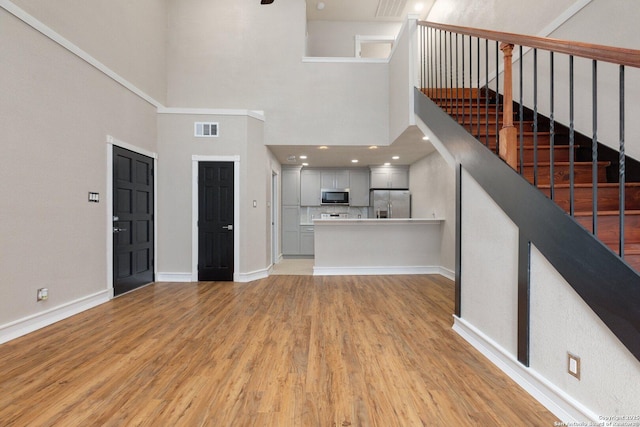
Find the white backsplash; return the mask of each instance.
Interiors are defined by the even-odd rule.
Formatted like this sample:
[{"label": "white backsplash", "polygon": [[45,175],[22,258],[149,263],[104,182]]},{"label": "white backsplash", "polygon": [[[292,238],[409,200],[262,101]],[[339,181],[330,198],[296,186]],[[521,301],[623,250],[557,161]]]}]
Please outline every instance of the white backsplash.
[{"label": "white backsplash", "polygon": [[349,219],[368,218],[368,207],[333,206],[323,206],[321,207],[300,207],[300,224],[312,224],[314,219],[320,219],[322,213],[328,214],[335,213],[342,214],[346,213]]}]

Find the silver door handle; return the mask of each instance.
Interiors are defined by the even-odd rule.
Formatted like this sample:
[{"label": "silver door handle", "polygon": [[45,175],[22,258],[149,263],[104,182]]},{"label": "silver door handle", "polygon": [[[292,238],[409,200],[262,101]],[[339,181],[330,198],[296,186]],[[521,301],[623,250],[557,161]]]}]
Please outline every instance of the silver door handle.
[{"label": "silver door handle", "polygon": [[230,231],[233,230],[233,225],[228,225],[226,226],[222,226],[223,229],[226,229]]},{"label": "silver door handle", "polygon": [[113,233],[119,233],[125,231],[126,231],[128,230],[124,228],[114,227],[113,228]]}]

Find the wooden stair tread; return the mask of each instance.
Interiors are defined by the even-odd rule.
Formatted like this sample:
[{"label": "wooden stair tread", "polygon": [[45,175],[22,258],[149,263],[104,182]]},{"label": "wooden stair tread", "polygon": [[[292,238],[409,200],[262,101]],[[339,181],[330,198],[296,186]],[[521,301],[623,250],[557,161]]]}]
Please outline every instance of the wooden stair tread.
[{"label": "wooden stair tread", "polygon": [[[554,166],[570,166],[571,162],[561,161],[563,162],[553,162]],[[582,166],[587,165],[592,165],[592,162],[588,161],[587,162],[581,161],[574,161],[573,164]],[[597,165],[602,167],[609,166],[611,162],[607,161],[597,161]],[[537,167],[548,167],[552,164],[549,162],[538,162]],[[526,167],[533,167],[535,163],[532,162],[528,163],[524,163],[523,166]]]},{"label": "wooden stair tread", "polygon": [[[597,184],[598,188],[615,188],[619,187],[619,183],[611,183],[599,182]],[[590,183],[574,183],[574,188],[591,188],[593,185]],[[640,182],[626,182],[624,187],[640,187]],[[570,188],[570,184],[560,183],[554,185],[554,189],[565,188]],[[548,189],[552,186],[549,184],[541,184],[537,186],[540,189]]]},{"label": "wooden stair tread", "polygon": [[[617,210],[599,210],[597,213],[598,216],[619,216],[621,211]],[[574,213],[574,217],[589,217],[593,216],[593,211],[580,211]],[[625,216],[636,216],[640,215],[640,210],[625,210],[624,212]]]}]

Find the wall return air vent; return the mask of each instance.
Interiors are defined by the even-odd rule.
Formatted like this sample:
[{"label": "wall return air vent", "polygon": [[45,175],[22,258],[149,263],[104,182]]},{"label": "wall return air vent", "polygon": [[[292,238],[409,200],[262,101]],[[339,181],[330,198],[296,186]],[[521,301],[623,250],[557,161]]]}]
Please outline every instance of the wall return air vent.
[{"label": "wall return air vent", "polygon": [[214,122],[194,122],[194,137],[218,137],[219,131],[218,123]]}]

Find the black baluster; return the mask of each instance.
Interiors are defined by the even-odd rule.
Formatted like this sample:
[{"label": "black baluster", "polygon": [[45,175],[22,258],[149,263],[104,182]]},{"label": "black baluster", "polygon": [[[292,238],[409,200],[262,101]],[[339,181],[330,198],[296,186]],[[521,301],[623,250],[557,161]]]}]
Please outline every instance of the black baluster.
[{"label": "black baluster", "polygon": [[519,47],[519,72],[520,76],[519,87],[520,94],[519,101],[519,110],[518,114],[519,120],[519,173],[522,175],[524,172],[524,143],[523,134],[524,130],[523,126],[523,82],[524,78],[523,65],[523,48],[521,44]]},{"label": "black baluster", "polygon": [[595,236],[597,236],[598,230],[598,218],[597,214],[598,210],[598,150],[597,132],[598,122],[597,115],[598,107],[597,84],[597,61],[593,59],[592,64],[592,128],[593,132],[592,139],[592,216],[592,231]]},{"label": "black baluster", "polygon": [[538,54],[536,47],[533,50],[533,102],[534,106],[533,117],[533,165],[534,170],[533,174],[534,186],[538,186],[538,114],[538,108],[537,104],[538,100],[538,78],[537,71],[538,65],[537,52]]},{"label": "black baluster", "polygon": [[472,47],[472,38],[473,37],[469,36],[469,99],[470,103],[469,108],[469,115],[470,133],[474,132],[473,131],[473,123],[472,116],[473,108],[472,93],[473,81],[473,77],[472,70],[473,72]]},{"label": "black baluster", "polygon": [[477,53],[477,82],[476,86],[477,90],[476,95],[476,103],[477,107],[476,112],[477,115],[476,120],[476,138],[480,141],[480,39],[481,38],[477,37],[477,47],[476,45]]},{"label": "black baluster", "polygon": [[619,256],[624,259],[625,225],[625,185],[626,181],[625,164],[625,67],[620,64],[619,71],[620,75],[619,80],[620,92],[619,111],[620,116],[619,123],[620,140],[619,151],[619,191],[620,223]]},{"label": "black baluster", "polygon": [[554,91],[555,82],[554,79],[554,52],[550,52],[550,196],[551,200],[555,200],[555,184],[554,180],[555,168],[555,123],[554,116],[555,112]]},{"label": "black baluster", "polygon": [[569,202],[570,210],[570,215],[573,217],[575,213],[574,206],[574,182],[575,178],[574,169],[574,150],[575,142],[574,119],[574,59],[573,55],[569,55],[570,91],[569,97],[570,113],[570,122],[569,155],[570,193],[570,198]]},{"label": "black baluster", "polygon": [[489,43],[488,39],[485,39],[485,79],[486,83],[485,88],[485,144],[488,148],[489,144],[489,121],[488,123],[489,117],[489,82],[488,78],[489,72],[489,58],[488,53],[489,47]]},{"label": "black baluster", "polygon": [[499,154],[499,112],[500,107],[499,86],[499,43],[497,40],[495,44],[496,64],[496,122],[496,144],[495,153]]}]

